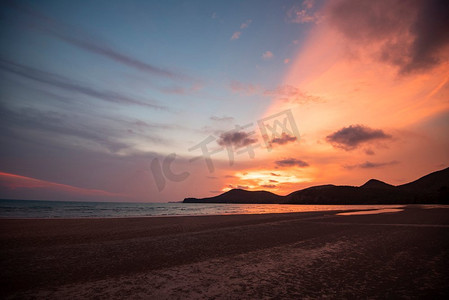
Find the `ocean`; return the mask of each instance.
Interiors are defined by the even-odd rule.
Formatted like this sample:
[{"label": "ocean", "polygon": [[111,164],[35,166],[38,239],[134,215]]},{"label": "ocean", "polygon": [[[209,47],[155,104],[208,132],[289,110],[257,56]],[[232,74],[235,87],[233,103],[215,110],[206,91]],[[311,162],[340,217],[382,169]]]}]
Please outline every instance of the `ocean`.
[{"label": "ocean", "polygon": [[338,210],[398,208],[402,205],[294,205],[272,204],[207,204],[185,203],[128,203],[106,202],[77,202],[55,201],[19,200],[0,200],[0,218],[105,218],[128,217],[176,216],[211,215],[246,214],[282,213],[295,212],[322,211]]}]

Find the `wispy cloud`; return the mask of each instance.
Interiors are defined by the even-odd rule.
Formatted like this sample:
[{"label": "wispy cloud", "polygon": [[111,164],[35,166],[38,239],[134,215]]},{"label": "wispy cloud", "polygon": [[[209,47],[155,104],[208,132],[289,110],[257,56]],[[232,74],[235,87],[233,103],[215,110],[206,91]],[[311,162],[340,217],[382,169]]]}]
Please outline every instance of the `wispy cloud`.
[{"label": "wispy cloud", "polygon": [[306,0],[300,5],[295,5],[288,10],[287,13],[287,18],[288,22],[301,24],[308,23],[318,23],[321,21],[322,17],[314,11],[314,9],[315,1],[311,0]]},{"label": "wispy cloud", "polygon": [[263,94],[274,98],[282,101],[294,103],[303,104],[314,102],[323,102],[324,100],[320,97],[309,94],[299,88],[295,87],[291,85],[282,85],[270,90],[264,90]]},{"label": "wispy cloud", "polygon": [[186,75],[174,72],[148,63],[124,53],[116,49],[107,41],[103,38],[93,33],[49,17],[27,6],[15,3],[9,3],[9,5],[26,15],[23,24],[28,27],[48,34],[72,45],[93,53],[106,57],[114,61],[144,72],[153,75],[175,79],[189,79]]},{"label": "wispy cloud", "polygon": [[0,188],[3,189],[15,190],[20,189],[45,190],[56,192],[63,192],[68,193],[73,195],[92,196],[124,197],[128,195],[108,192],[103,190],[82,188],[64,184],[47,181],[34,178],[4,172],[0,172]]},{"label": "wispy cloud", "polygon": [[242,30],[244,30],[249,27],[249,26],[252,22],[252,20],[250,19],[248,19],[240,25],[240,30],[235,31],[232,35],[230,39],[231,40],[236,40],[240,38],[242,33]]},{"label": "wispy cloud", "polygon": [[268,60],[274,57],[274,54],[270,51],[266,51],[262,54],[262,58],[265,60]]},{"label": "wispy cloud", "polygon": [[89,149],[97,152],[118,153],[134,151],[135,145],[130,138],[137,137],[142,141],[150,142],[155,145],[164,145],[169,144],[168,140],[159,137],[156,131],[161,130],[165,131],[176,128],[172,125],[166,124],[150,123],[139,120],[131,120],[103,117],[96,114],[91,115],[83,111],[79,112],[74,111],[66,112],[51,110],[38,109],[30,107],[21,107],[13,109],[0,105],[0,126],[3,130],[3,134],[17,140],[24,140],[33,143],[47,143],[57,147],[61,146],[78,147]]},{"label": "wispy cloud", "polygon": [[301,167],[307,167],[310,165],[306,162],[298,159],[292,158],[288,158],[284,159],[275,161],[275,164],[280,167],[290,167],[294,166]]},{"label": "wispy cloud", "polygon": [[239,31],[235,31],[237,32],[234,32],[230,39],[231,40],[235,40],[240,38],[241,32]]},{"label": "wispy cloud", "polygon": [[5,71],[29,79],[55,87],[61,89],[75,93],[83,94],[92,97],[105,101],[119,104],[136,105],[148,107],[155,109],[167,110],[167,107],[157,104],[153,101],[144,101],[138,100],[126,95],[113,91],[98,89],[83,83],[78,82],[57,74],[48,72],[12,62],[0,58],[0,70]]},{"label": "wispy cloud", "polygon": [[250,19],[245,22],[241,24],[240,28],[243,29],[247,28],[252,22],[252,20]]},{"label": "wispy cloud", "polygon": [[373,162],[367,161],[363,163],[354,165],[349,165],[343,166],[347,169],[361,168],[366,169],[378,168],[386,166],[395,165],[399,163],[398,161],[394,160],[395,161],[385,162]]},{"label": "wispy cloud", "polygon": [[243,83],[235,80],[230,82],[229,86],[232,91],[236,93],[240,93],[248,95],[253,95],[257,94],[261,96],[265,96],[273,98],[274,100],[278,100],[291,103],[303,104],[314,103],[321,103],[326,101],[323,98],[315,95],[312,95],[301,89],[297,87],[290,85],[280,85],[273,89],[265,89],[258,85]]},{"label": "wispy cloud", "polygon": [[212,116],[211,115],[210,120],[214,121],[223,122],[230,122],[234,120],[234,118],[232,117],[226,116],[220,117],[216,116]]},{"label": "wispy cloud", "polygon": [[231,81],[229,86],[232,91],[237,93],[241,93],[251,95],[261,93],[262,89],[260,86],[251,84],[246,84],[238,81],[232,80],[234,81]]}]

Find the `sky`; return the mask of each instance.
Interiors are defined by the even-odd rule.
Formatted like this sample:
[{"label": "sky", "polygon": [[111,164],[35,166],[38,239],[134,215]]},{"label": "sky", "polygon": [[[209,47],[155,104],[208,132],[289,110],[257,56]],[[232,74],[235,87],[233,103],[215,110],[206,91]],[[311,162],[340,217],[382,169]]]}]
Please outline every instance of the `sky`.
[{"label": "sky", "polygon": [[265,190],[284,195],[299,189],[322,184],[361,185],[372,177],[397,186],[449,166],[449,4],[445,0],[375,1],[342,0],[268,1],[2,1],[0,15],[0,198],[41,200],[159,202],[181,201],[186,197],[211,197],[232,189]]}]

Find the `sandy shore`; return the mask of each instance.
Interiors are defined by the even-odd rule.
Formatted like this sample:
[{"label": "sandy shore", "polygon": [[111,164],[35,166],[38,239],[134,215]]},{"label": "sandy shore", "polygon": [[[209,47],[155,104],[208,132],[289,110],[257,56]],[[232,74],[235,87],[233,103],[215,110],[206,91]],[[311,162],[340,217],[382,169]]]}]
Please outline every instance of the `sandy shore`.
[{"label": "sandy shore", "polygon": [[422,209],[416,206],[409,206],[404,211],[374,215],[337,215],[338,212],[321,212],[257,215],[105,219],[0,220],[1,296],[9,298],[141,298],[164,299],[209,298],[226,299],[304,298],[446,298],[449,294],[449,208]]}]

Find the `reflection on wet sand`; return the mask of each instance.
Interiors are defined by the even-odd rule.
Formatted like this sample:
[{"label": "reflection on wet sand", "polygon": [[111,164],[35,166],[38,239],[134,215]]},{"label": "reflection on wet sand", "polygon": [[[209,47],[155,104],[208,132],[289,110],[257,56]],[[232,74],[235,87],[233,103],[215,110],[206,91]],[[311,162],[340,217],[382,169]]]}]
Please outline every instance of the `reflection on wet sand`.
[{"label": "reflection on wet sand", "polygon": [[403,211],[403,209],[401,208],[384,208],[386,209],[368,210],[361,211],[345,212],[339,213],[336,215],[346,215],[344,216],[351,215],[363,215],[374,214],[391,213]]}]

